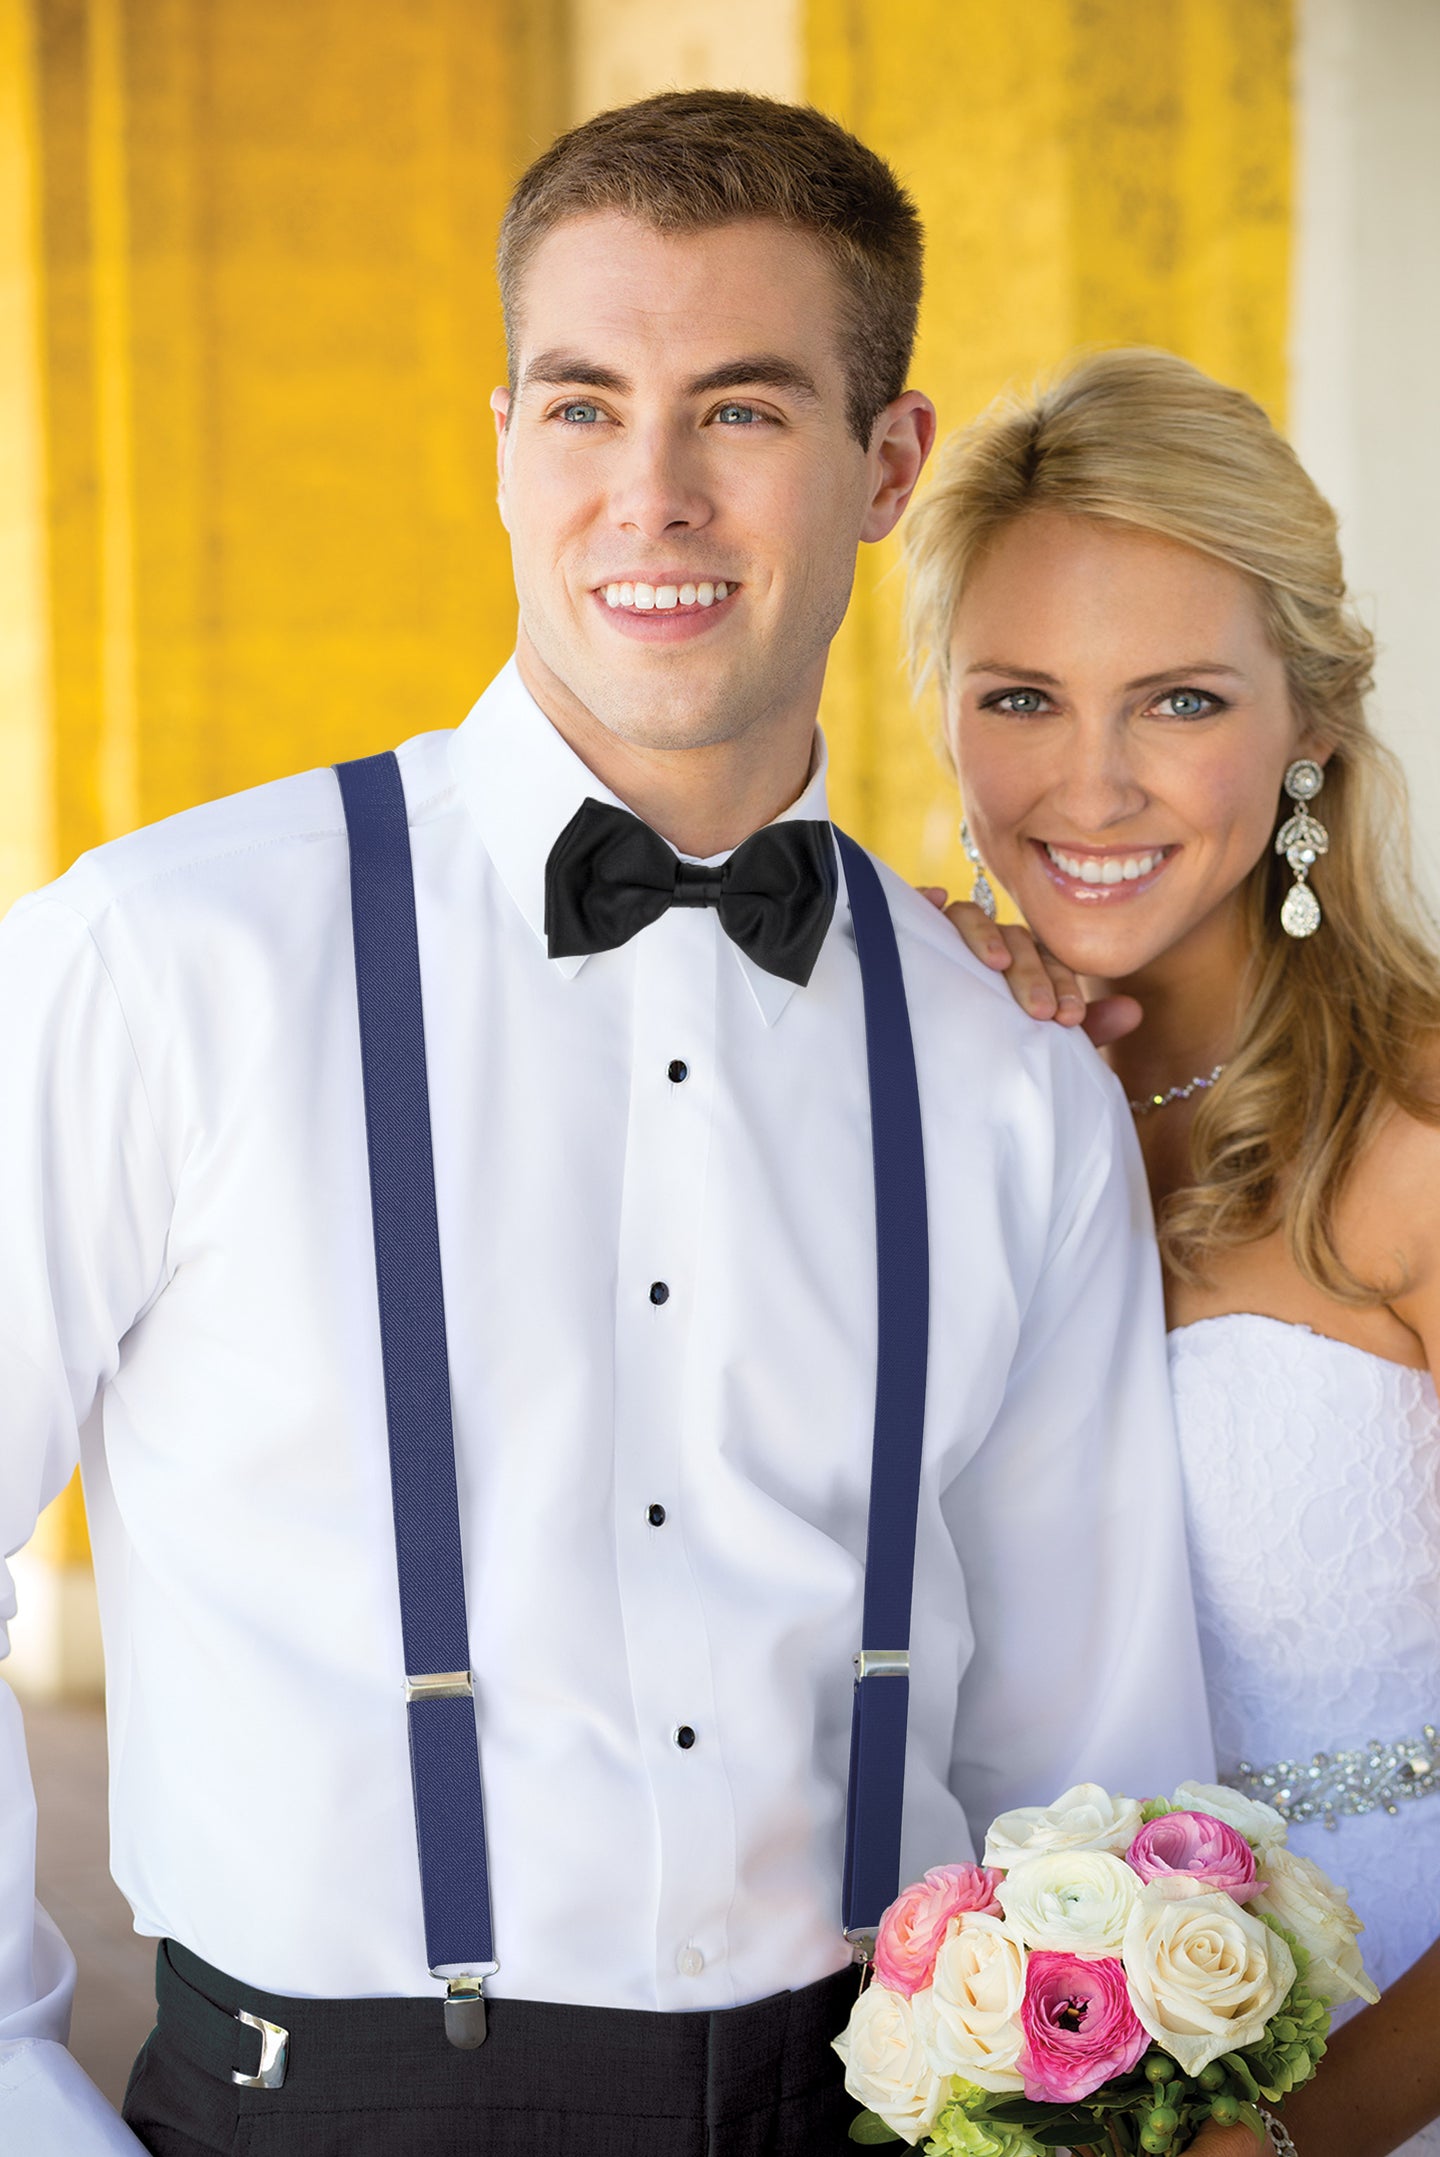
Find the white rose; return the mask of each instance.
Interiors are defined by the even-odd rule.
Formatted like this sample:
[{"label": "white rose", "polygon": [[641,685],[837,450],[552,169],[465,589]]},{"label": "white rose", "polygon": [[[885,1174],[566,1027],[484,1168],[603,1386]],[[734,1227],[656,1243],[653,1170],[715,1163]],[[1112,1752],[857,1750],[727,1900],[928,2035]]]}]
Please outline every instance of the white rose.
[{"label": "white rose", "polygon": [[1233,1827],[1247,1839],[1261,1858],[1286,1841],[1288,1824],[1274,1807],[1222,1785],[1186,1781],[1177,1787],[1170,1802],[1178,1808],[1210,1815]]},{"label": "white rose", "polygon": [[1020,1855],[1063,1850],[1102,1850],[1121,1854],[1128,1849],[1143,1821],[1140,1803],[1122,1796],[1113,1797],[1096,1783],[1082,1783],[1067,1790],[1048,1807],[1022,1807],[998,1816],[986,1836],[984,1864],[1005,1868],[1013,1864]]},{"label": "white rose", "polygon": [[1285,1941],[1223,1891],[1169,1897],[1164,1881],[1142,1887],[1128,1925],[1122,1952],[1132,2006],[1143,2027],[1192,2077],[1222,2054],[1256,2041],[1277,2011],[1295,1978],[1294,1959]]},{"label": "white rose", "polygon": [[1021,1857],[995,1890],[1008,1922],[1028,1948],[1100,1956],[1119,1956],[1132,1909],[1140,1893],[1141,1881],[1127,1863],[1107,1851],[1051,1852]]},{"label": "white rose", "polygon": [[845,2031],[833,2043],[845,2066],[845,2089],[864,2106],[878,2114],[906,2141],[914,2145],[929,2131],[948,2096],[948,2082],[934,2071],[916,2033],[910,2001],[873,1980],[857,2001]]},{"label": "white rose", "polygon": [[1267,1913],[1294,1935],[1311,1959],[1305,1982],[1314,1993],[1332,2005],[1353,1994],[1373,2004],[1380,1994],[1365,1972],[1355,1937],[1365,1928],[1352,1909],[1344,1890],[1331,1881],[1319,1866],[1290,1849],[1275,1848],[1258,1868],[1263,1888],[1249,1899],[1249,1908]]},{"label": "white rose", "polygon": [[1022,1944],[998,1918],[984,1913],[965,1913],[937,1955],[932,1984],[912,1998],[914,2026],[932,2068],[941,2078],[958,2075],[988,2091],[1020,2091],[1024,2081],[1014,2064],[1024,2037],[1018,2019],[1025,1988],[1026,1953]]}]

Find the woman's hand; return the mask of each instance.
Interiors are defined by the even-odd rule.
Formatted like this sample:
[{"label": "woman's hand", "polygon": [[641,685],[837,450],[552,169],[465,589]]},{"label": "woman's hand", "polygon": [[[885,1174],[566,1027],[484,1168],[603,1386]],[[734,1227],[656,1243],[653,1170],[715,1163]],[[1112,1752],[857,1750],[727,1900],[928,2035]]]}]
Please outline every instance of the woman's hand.
[{"label": "woman's hand", "polygon": [[1104,997],[1088,1005],[1076,975],[1052,954],[1042,948],[1024,925],[993,923],[977,905],[967,901],[946,902],[948,895],[942,887],[921,887],[922,895],[943,912],[974,955],[994,970],[1004,972],[1014,999],[1033,1017],[1069,1027],[1081,1025],[1098,1048],[1132,1033],[1143,1015],[1139,1002],[1128,996]]},{"label": "woman's hand", "polygon": [[1206,2121],[1189,2147],[1199,2157],[1269,2157],[1272,2147],[1268,2135],[1258,2138],[1249,2126],[1242,2124],[1221,2127],[1212,2121]]}]

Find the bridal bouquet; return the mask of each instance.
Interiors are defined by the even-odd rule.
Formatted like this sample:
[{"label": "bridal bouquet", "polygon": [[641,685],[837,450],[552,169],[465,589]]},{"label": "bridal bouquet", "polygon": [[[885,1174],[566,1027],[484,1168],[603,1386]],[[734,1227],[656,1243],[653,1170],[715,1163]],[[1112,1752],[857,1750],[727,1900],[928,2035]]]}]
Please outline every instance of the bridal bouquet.
[{"label": "bridal bouquet", "polygon": [[850,2130],[857,2142],[924,2141],[934,2157],[1035,2157],[1055,2149],[1175,2157],[1208,2117],[1224,2125],[1243,2119],[1263,2134],[1257,2102],[1276,2103],[1311,2075],[1325,2047],[1331,2008],[1348,1994],[1377,1999],[1354,1942],[1361,1928],[1344,1895],[1314,1863],[1286,1849],[1286,1823],[1275,1809],[1220,1786],[1185,1783],[1169,1798],[1140,1802],[1082,1783],[1045,1808],[1024,1808],[998,1817],[986,1838],[983,1862],[940,1866],[903,1892],[881,1920],[872,1974],[835,2046],[846,2064],[846,2089],[867,2108]]}]

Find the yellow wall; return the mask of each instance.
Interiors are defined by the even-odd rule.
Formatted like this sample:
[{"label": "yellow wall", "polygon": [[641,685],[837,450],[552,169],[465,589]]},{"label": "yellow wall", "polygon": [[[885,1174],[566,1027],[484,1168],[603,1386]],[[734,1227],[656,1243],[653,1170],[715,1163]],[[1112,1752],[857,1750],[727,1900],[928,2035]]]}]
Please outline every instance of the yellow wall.
[{"label": "yellow wall", "polygon": [[[1291,0],[905,0],[807,0],[808,94],[893,161],[916,195],[929,232],[928,286],[914,380],[936,397],[945,430],[973,416],[1007,381],[1027,380],[1079,343],[1164,343],[1255,394],[1279,416],[1285,387],[1291,160]],[[907,872],[969,888],[954,840],[957,798],[910,708],[899,655],[899,582],[894,544],[864,553],[856,602],[837,646],[823,711],[837,766],[836,813]]]},{"label": "yellow wall", "polygon": [[503,369],[491,270],[495,225],[511,176],[558,119],[535,15],[499,0],[435,0],[358,10],[321,0],[5,0],[11,20],[32,28],[42,372],[48,398],[50,651],[56,791],[45,853],[56,866],[113,832],[238,786],[455,721],[508,647],[514,625],[506,549],[495,511],[488,391]]},{"label": "yellow wall", "polygon": [[50,867],[49,826],[53,776],[47,593],[45,395],[40,356],[40,328],[43,294],[36,165],[35,53],[25,0],[0,0],[0,898],[40,881]]}]

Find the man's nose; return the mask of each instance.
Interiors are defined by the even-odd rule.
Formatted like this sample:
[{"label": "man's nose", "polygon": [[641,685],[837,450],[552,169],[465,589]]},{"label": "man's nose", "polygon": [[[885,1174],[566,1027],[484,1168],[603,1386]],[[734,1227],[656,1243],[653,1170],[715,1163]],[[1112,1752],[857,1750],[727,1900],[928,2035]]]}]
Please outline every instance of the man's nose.
[{"label": "man's nose", "polygon": [[671,533],[698,529],[709,521],[714,509],[703,481],[702,461],[694,444],[686,437],[664,426],[633,430],[614,476],[611,494],[611,514],[616,524],[652,540]]}]

